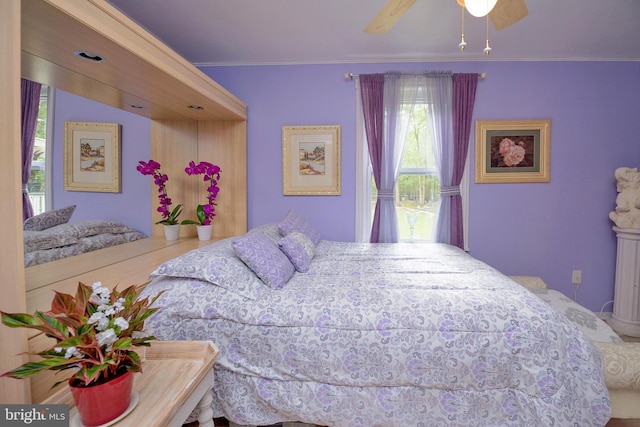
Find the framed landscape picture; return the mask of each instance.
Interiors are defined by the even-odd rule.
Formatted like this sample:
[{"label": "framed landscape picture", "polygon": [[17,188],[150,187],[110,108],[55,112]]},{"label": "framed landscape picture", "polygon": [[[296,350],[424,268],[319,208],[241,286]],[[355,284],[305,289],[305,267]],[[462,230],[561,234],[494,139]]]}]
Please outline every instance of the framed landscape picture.
[{"label": "framed landscape picture", "polygon": [[551,121],[547,119],[541,120],[476,120],[475,171],[475,183],[537,183],[550,182],[550,141]]},{"label": "framed landscape picture", "polygon": [[341,194],[340,153],[340,144],[341,132],[339,124],[330,126],[282,126],[283,182],[283,195],[337,195]]},{"label": "framed landscape picture", "polygon": [[120,133],[120,124],[108,123],[80,122],[65,122],[64,129],[64,189],[70,191],[105,192],[121,192],[120,176],[121,172],[121,161],[120,152],[121,148]]}]

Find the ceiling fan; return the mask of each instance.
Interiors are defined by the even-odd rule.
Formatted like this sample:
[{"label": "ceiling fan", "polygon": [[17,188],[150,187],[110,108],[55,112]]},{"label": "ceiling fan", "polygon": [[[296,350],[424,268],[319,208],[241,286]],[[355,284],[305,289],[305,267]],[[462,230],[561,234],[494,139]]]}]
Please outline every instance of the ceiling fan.
[{"label": "ceiling fan", "polygon": [[[412,7],[416,0],[389,0],[363,31],[373,34],[383,34],[389,31],[402,16]],[[497,2],[489,14],[489,16],[496,30],[500,30],[506,28],[522,19],[528,15],[528,10],[524,0],[497,0]],[[465,0],[455,0],[461,7],[465,7]]]}]

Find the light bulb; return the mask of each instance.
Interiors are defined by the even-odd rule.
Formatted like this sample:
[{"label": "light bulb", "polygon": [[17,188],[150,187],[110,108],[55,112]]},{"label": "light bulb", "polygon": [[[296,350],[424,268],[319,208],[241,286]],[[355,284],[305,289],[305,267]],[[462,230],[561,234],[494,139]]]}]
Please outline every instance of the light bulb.
[{"label": "light bulb", "polygon": [[476,17],[482,17],[490,13],[495,6],[498,0],[465,0],[465,6],[468,11],[472,15]]},{"label": "light bulb", "polygon": [[464,36],[464,34],[462,34],[461,37],[461,42],[459,43],[459,47],[460,51],[464,51],[467,44],[465,41]]}]

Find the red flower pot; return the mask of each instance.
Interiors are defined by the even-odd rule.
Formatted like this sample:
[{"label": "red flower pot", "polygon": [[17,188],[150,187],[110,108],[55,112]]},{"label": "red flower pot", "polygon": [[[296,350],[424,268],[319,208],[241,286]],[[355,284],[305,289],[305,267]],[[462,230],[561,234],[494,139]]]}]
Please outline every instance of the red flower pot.
[{"label": "red flower pot", "polygon": [[129,407],[131,396],[134,376],[132,371],[126,373],[106,383],[98,385],[86,387],[78,387],[71,385],[71,380],[69,383],[73,398],[79,414],[83,426],[90,427],[98,426],[106,423],[118,417]]}]

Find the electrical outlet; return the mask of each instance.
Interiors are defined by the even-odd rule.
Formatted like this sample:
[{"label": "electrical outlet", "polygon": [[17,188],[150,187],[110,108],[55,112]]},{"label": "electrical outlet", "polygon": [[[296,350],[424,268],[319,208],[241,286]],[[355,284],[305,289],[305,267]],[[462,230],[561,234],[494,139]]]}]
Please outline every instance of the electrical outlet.
[{"label": "electrical outlet", "polygon": [[572,283],[575,284],[581,284],[582,278],[582,271],[580,270],[573,270],[572,273]]}]

